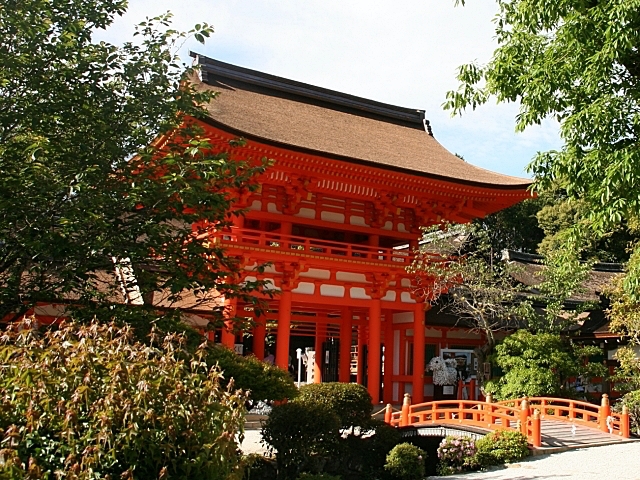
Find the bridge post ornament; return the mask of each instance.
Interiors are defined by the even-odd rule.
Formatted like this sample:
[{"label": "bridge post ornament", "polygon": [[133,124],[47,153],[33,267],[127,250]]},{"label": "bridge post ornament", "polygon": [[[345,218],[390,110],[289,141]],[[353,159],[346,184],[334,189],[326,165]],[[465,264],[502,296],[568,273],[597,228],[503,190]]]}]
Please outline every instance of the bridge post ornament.
[{"label": "bridge post ornament", "polygon": [[392,405],[389,403],[388,403],[385,408],[385,420],[384,418],[385,423],[390,424],[391,424],[392,418]]},{"label": "bridge post ornament", "polygon": [[411,398],[409,394],[405,393],[403,401],[401,416],[401,426],[408,426],[409,424],[409,414],[411,402]]},{"label": "bridge post ornament", "polygon": [[539,409],[535,409],[533,414],[532,425],[532,437],[530,440],[534,447],[541,447],[541,417]]},{"label": "bridge post ornament", "polygon": [[611,415],[611,411],[610,407],[609,398],[607,394],[602,394],[601,405],[599,408],[599,422],[601,431],[608,433],[610,430],[609,426],[610,420],[608,420]]}]

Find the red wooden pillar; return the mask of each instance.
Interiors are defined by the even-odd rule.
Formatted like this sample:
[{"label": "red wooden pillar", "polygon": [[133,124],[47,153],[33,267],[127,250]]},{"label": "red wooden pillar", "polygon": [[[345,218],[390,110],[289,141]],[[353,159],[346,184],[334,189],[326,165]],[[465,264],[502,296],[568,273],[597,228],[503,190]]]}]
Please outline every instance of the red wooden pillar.
[{"label": "red wooden pillar", "polygon": [[352,315],[350,309],[345,308],[342,310],[340,330],[340,349],[339,372],[339,381],[343,383],[350,382],[351,345],[352,341]]},{"label": "red wooden pillar", "polygon": [[291,310],[292,294],[290,289],[284,289],[284,287],[280,296],[277,332],[275,364],[284,370],[288,370],[289,358],[290,329],[291,319]]},{"label": "red wooden pillar", "polygon": [[266,318],[262,317],[259,317],[255,319],[256,324],[254,328],[253,351],[254,355],[260,360],[264,360],[265,356],[265,349],[266,327]]},{"label": "red wooden pillar", "polygon": [[379,392],[381,381],[380,375],[381,365],[381,357],[380,353],[381,337],[381,302],[380,298],[373,298],[370,303],[369,318],[368,366],[368,378],[367,387],[374,404],[380,403]]},{"label": "red wooden pillar", "polygon": [[414,335],[413,358],[413,368],[412,385],[413,396],[412,400],[415,405],[424,401],[424,380],[425,358],[425,329],[424,320],[425,312],[423,302],[415,303],[414,312],[414,321],[413,325]]},{"label": "red wooden pillar", "polygon": [[393,399],[393,386],[392,377],[393,373],[394,341],[394,335],[392,315],[389,315],[385,322],[384,347],[385,345],[384,356],[383,399],[384,403],[392,403]]},{"label": "red wooden pillar", "polygon": [[366,343],[366,329],[365,325],[358,325],[357,329],[358,335],[358,341],[357,364],[357,383],[361,385],[363,384],[364,372],[364,347]]},{"label": "red wooden pillar", "polygon": [[226,319],[222,328],[221,335],[221,343],[226,346],[233,349],[235,344],[234,324],[233,319],[236,315],[236,311],[237,299],[225,299],[225,310],[224,314]]},{"label": "red wooden pillar", "polygon": [[314,375],[314,383],[322,383],[322,367],[324,358],[323,357],[323,344],[325,340],[326,334],[326,330],[325,326],[319,323],[316,323],[315,338],[315,344],[314,348],[315,352]]}]

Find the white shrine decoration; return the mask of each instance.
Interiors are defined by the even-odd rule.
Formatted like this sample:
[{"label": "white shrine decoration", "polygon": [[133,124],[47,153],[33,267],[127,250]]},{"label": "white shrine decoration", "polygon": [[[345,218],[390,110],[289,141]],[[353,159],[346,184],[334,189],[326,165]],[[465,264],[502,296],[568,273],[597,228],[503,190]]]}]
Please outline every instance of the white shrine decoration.
[{"label": "white shrine decoration", "polygon": [[455,385],[457,380],[456,359],[443,359],[439,357],[434,357],[427,366],[427,369],[433,371],[433,383],[440,386],[451,385]]}]

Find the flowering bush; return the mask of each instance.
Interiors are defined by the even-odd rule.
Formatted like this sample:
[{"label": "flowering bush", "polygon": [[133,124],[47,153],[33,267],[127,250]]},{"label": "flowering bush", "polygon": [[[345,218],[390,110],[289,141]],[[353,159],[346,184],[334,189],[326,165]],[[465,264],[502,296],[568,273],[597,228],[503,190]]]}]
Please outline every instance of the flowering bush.
[{"label": "flowering bush", "polygon": [[522,459],[528,456],[529,452],[527,438],[522,433],[512,430],[498,430],[487,435],[481,439],[476,443],[477,451],[476,460],[480,466],[497,465],[514,462]]},{"label": "flowering bush", "polygon": [[20,324],[13,324],[0,337],[0,479],[26,479],[91,480],[108,478],[125,480],[190,479],[224,480],[237,470],[239,459],[235,437],[242,432],[246,396],[241,392],[221,386],[221,372],[216,368],[208,368],[204,360],[204,347],[191,354],[184,349],[184,337],[176,334],[160,335],[152,331],[152,347],[136,342],[132,328],[94,323],[87,325],[64,323],[43,333],[34,329],[32,319]]},{"label": "flowering bush", "polygon": [[475,442],[470,438],[447,436],[440,444],[437,451],[437,454],[440,461],[439,472],[441,474],[446,475],[472,469],[475,467],[475,459],[476,449]]}]

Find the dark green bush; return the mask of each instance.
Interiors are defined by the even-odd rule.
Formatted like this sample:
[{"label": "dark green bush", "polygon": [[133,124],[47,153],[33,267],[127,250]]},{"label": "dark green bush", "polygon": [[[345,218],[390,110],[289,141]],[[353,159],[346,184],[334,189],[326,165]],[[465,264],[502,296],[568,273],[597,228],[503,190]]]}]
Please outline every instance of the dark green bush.
[{"label": "dark green bush", "polygon": [[158,478],[224,480],[237,470],[239,459],[235,437],[243,425],[245,394],[222,387],[220,370],[207,368],[203,358],[205,350],[197,350],[193,356],[183,349],[185,338],[179,335],[156,336],[154,347],[136,342],[131,328],[93,323],[88,325],[64,323],[43,333],[31,329],[29,323],[12,325],[0,338],[0,438],[3,460],[0,464],[0,478],[96,479],[100,478],[154,480]]},{"label": "dark green bush", "polygon": [[528,456],[529,452],[527,438],[522,433],[512,430],[500,430],[491,433],[482,438],[475,443],[477,451],[476,456],[476,461],[479,466],[483,466],[498,465],[518,461]]},{"label": "dark green bush", "polygon": [[640,435],[640,390],[635,390],[624,395],[620,401],[616,406],[616,410],[621,410],[622,405],[626,405],[628,409],[630,417],[630,429],[632,434]]},{"label": "dark green bush", "polygon": [[288,372],[276,366],[263,362],[252,356],[239,356],[231,349],[219,345],[208,348],[207,361],[210,365],[218,364],[227,381],[233,379],[235,387],[248,391],[251,401],[265,400],[269,401],[291,399],[297,397],[298,391]]},{"label": "dark green bush", "polygon": [[243,457],[242,460],[243,480],[273,480],[277,474],[277,467],[274,460],[263,455],[259,454],[250,454]]},{"label": "dark green bush", "polygon": [[340,476],[334,476],[326,474],[318,474],[302,473],[298,478],[298,480],[340,480]]},{"label": "dark green bush", "polygon": [[346,428],[367,426],[371,418],[372,403],[372,399],[366,388],[361,385],[355,384],[331,382],[331,383],[310,384],[302,386],[297,401],[308,402],[312,402],[325,405],[338,415],[342,428]]},{"label": "dark green bush", "polygon": [[340,421],[337,415],[325,405],[308,402],[290,402],[273,408],[262,429],[262,438],[269,447],[271,451],[275,451],[278,468],[278,478],[287,479],[295,479],[300,472],[322,463],[323,458],[335,452],[340,436]]},{"label": "dark green bush", "polygon": [[425,468],[426,452],[419,448],[409,443],[402,443],[395,446],[389,453],[386,458],[385,470],[395,479],[402,480],[420,480],[424,478],[425,474]]}]

